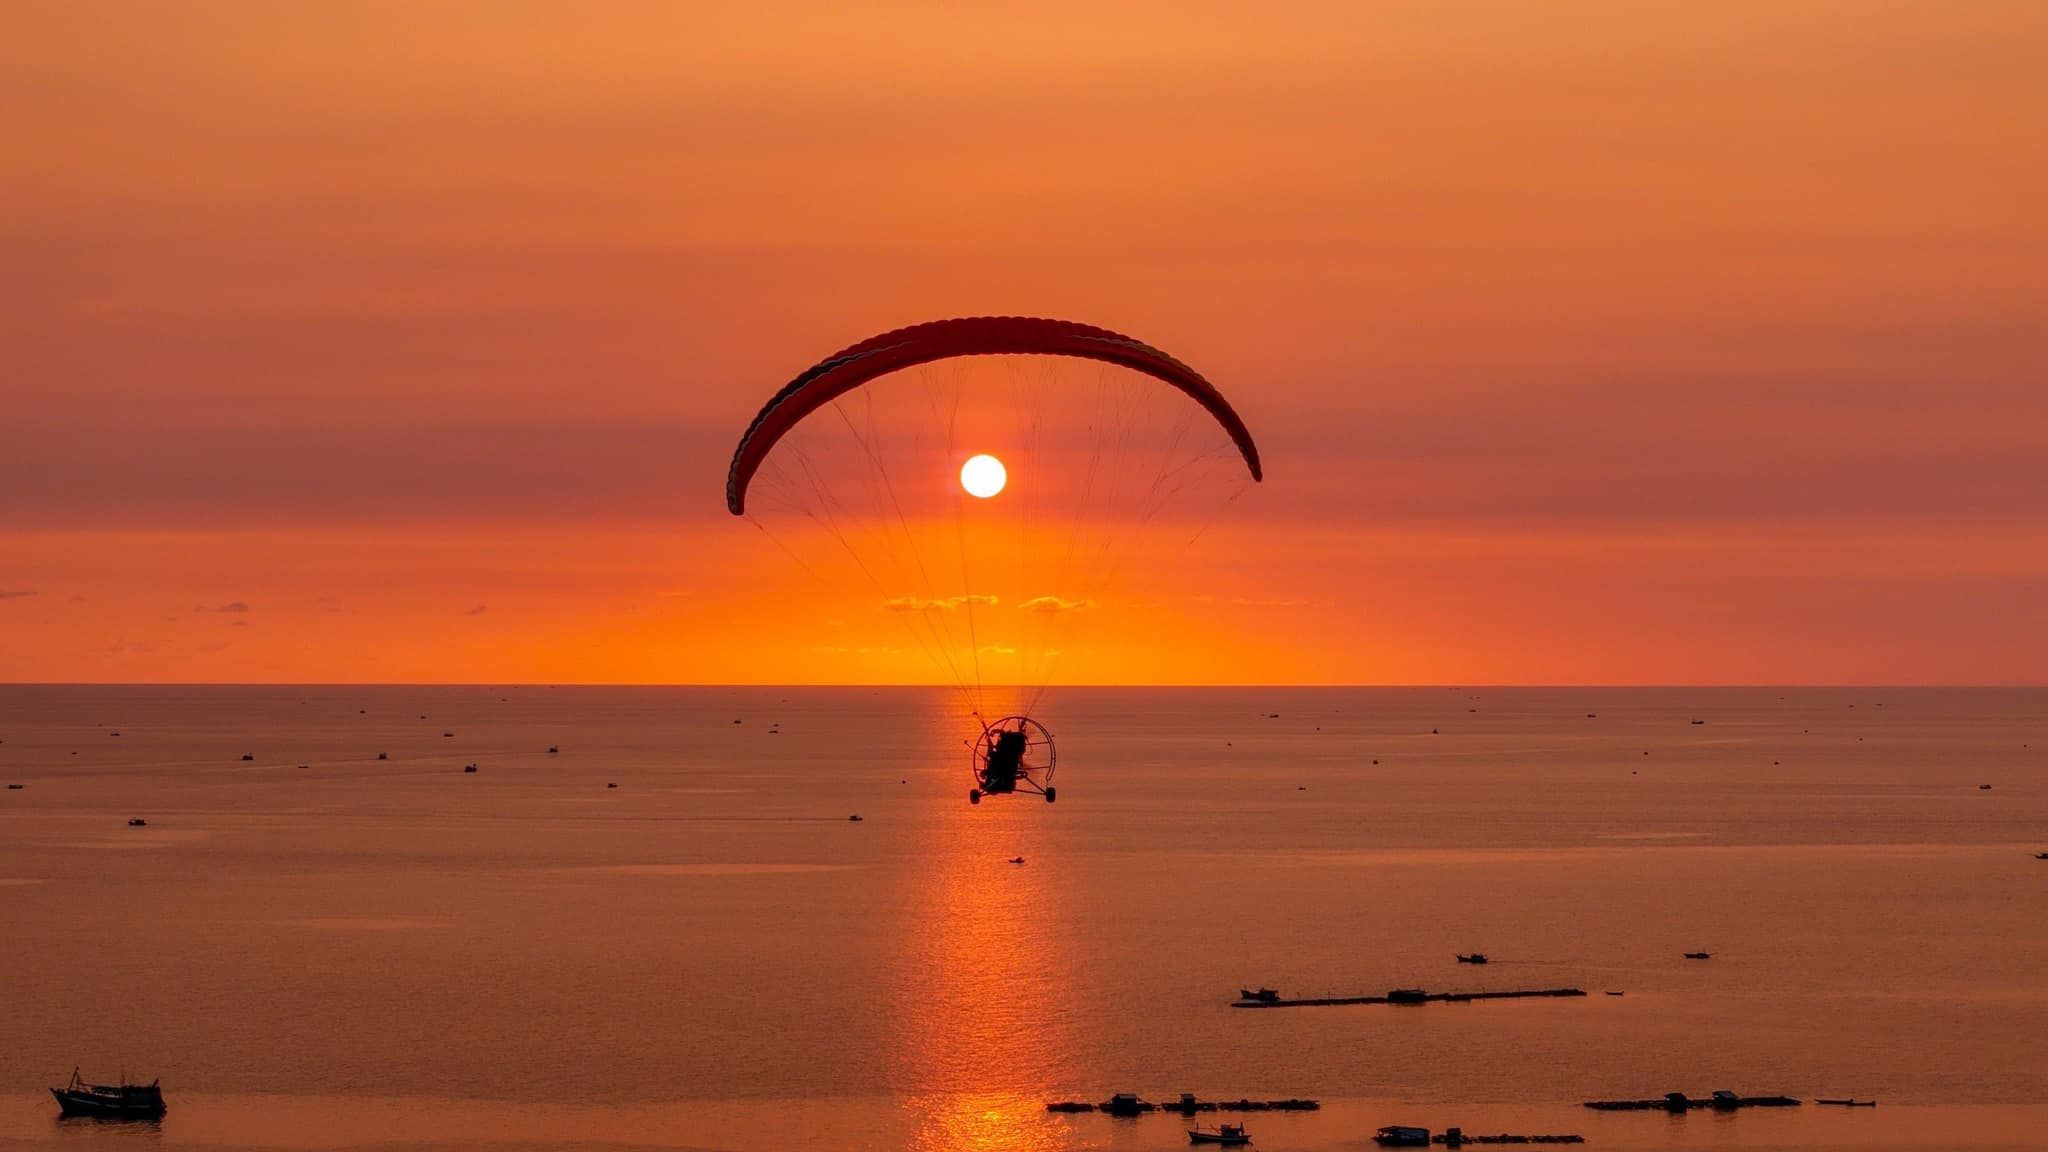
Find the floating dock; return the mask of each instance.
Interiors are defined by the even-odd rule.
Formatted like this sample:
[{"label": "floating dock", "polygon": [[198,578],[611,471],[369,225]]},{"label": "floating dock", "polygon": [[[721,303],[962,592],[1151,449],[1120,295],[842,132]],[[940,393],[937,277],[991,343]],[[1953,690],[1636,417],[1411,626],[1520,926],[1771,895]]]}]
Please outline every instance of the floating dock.
[{"label": "floating dock", "polygon": [[1418,1004],[1435,1002],[1458,1003],[1487,1000],[1538,998],[1584,997],[1588,994],[1579,988],[1558,988],[1554,989],[1481,992],[1446,992],[1432,993],[1417,989],[1399,989],[1377,996],[1304,998],[1241,998],[1232,1004],[1237,1008],[1270,1008],[1398,1004]]},{"label": "floating dock", "polygon": [[1640,1111],[1659,1110],[1673,1112],[1683,1112],[1696,1109],[1733,1110],[1742,1108],[1799,1106],[1802,1102],[1798,1099],[1785,1096],[1739,1096],[1731,1092],[1721,1091],[1706,1097],[1689,1097],[1683,1093],[1671,1093],[1659,1098],[1630,1100],[1586,1101],[1584,1107],[1605,1111]]},{"label": "floating dock", "polygon": [[1585,1142],[1585,1137],[1578,1134],[1537,1134],[1533,1135],[1503,1134],[1479,1135],[1465,1134],[1456,1129],[1432,1136],[1432,1143],[1454,1148],[1470,1144],[1491,1145],[1514,1144],[1580,1144]]},{"label": "floating dock", "polygon": [[1155,1112],[1185,1116],[1207,1112],[1294,1111],[1315,1111],[1320,1109],[1319,1100],[1302,1098],[1271,1100],[1244,1099],[1216,1101],[1202,1100],[1189,1093],[1181,1093],[1177,1099],[1163,1102],[1152,1102],[1130,1094],[1119,1094],[1100,1104],[1070,1101],[1048,1102],[1045,1107],[1049,1113],[1080,1113],[1099,1112],[1115,1116],[1129,1116]]}]

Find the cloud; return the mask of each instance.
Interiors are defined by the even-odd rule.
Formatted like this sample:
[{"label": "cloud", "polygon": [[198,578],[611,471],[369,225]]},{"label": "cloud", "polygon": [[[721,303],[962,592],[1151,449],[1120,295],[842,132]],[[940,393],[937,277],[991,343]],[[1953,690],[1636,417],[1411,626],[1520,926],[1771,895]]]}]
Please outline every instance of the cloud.
[{"label": "cloud", "polygon": [[977,594],[964,594],[944,598],[928,599],[911,596],[889,598],[882,603],[883,610],[891,612],[904,612],[951,611],[964,606],[993,606],[999,603],[997,596]]},{"label": "cloud", "polygon": [[1057,596],[1047,595],[1033,598],[1022,603],[1017,606],[1020,610],[1045,614],[1068,612],[1086,610],[1097,606],[1095,601],[1088,599],[1069,600]]},{"label": "cloud", "polygon": [[1333,601],[1292,598],[1234,598],[1229,601],[1232,605],[1259,607],[1310,608],[1328,608],[1336,606]]},{"label": "cloud", "polygon": [[247,602],[236,600],[211,608],[200,606],[195,607],[194,612],[207,612],[227,614],[245,614],[251,611]]},{"label": "cloud", "polygon": [[29,589],[13,589],[11,590],[0,590],[0,600],[21,599],[38,595],[37,590]]},{"label": "cloud", "polygon": [[479,604],[467,610],[462,614],[469,616],[478,616],[486,613],[488,609],[488,605],[484,604]]}]

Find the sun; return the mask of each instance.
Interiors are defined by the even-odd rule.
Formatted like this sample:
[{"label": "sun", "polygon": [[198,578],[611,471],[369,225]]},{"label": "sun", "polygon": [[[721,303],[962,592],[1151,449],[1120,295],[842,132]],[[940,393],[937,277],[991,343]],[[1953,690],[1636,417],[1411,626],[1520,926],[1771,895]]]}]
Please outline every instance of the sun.
[{"label": "sun", "polygon": [[1001,461],[993,455],[979,454],[968,459],[963,465],[960,472],[960,481],[963,489],[971,495],[984,499],[991,498],[1003,491],[1007,481],[1007,470]]}]

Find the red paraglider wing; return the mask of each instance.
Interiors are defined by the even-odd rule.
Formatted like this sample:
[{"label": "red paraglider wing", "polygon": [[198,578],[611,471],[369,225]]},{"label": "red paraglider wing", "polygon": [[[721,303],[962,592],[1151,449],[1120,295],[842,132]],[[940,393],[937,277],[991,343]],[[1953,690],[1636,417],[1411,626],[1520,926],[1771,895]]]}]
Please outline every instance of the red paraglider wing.
[{"label": "red paraglider wing", "polygon": [[1220,423],[1242,455],[1255,482],[1263,479],[1258,451],[1246,426],[1218,390],[1197,372],[1162,351],[1114,331],[1068,321],[1020,317],[976,317],[936,321],[892,331],[848,347],[807,370],[779,391],[751,422],[735,450],[727,481],[727,502],[730,513],[743,516],[748,484],[776,442],[809,414],[867,382],[902,369],[953,357],[1012,354],[1068,356],[1107,362],[1145,373],[1185,393]]}]

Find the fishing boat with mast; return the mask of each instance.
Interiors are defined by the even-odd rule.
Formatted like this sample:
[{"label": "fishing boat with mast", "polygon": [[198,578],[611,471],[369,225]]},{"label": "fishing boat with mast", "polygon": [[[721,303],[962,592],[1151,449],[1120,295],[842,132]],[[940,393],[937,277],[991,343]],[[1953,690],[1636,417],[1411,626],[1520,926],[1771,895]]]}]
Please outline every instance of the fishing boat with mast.
[{"label": "fishing boat with mast", "polygon": [[145,1086],[123,1082],[118,1085],[101,1085],[84,1082],[79,1069],[75,1069],[66,1087],[51,1089],[64,1117],[81,1117],[122,1120],[159,1120],[167,1111],[158,1081],[153,1080]]}]

